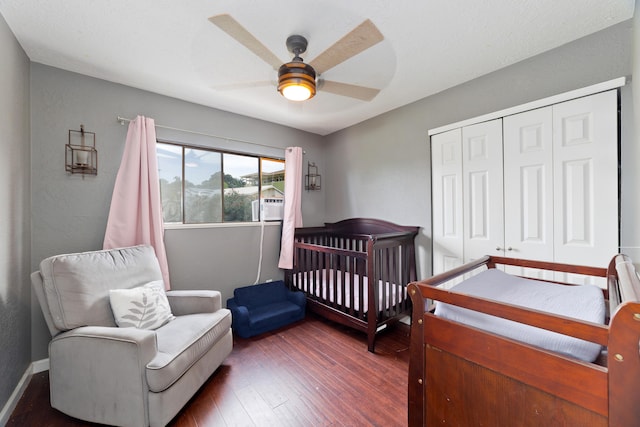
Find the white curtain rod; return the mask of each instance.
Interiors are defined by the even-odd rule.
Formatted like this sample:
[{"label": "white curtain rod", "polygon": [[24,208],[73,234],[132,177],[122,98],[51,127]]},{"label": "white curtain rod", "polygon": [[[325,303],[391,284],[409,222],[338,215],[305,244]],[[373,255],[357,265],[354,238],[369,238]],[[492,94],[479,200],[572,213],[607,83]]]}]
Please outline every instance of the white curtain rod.
[{"label": "white curtain rod", "polygon": [[[156,127],[165,129],[194,134],[210,137],[216,138],[224,140],[238,142],[258,146],[283,150],[284,152],[285,148],[264,144],[257,143],[239,139],[227,137],[196,131],[189,130],[161,125],[155,124]],[[117,116],[117,120],[122,126],[126,122],[130,122],[134,119],[130,119],[119,116]],[[304,155],[307,153],[303,151]]]}]

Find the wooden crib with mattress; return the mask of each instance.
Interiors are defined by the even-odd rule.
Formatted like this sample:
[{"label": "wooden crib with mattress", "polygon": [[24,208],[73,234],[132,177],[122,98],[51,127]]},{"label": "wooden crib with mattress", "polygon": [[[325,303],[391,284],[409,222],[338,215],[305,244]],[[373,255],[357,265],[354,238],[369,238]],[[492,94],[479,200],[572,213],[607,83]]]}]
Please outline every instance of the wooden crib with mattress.
[{"label": "wooden crib with mattress", "polygon": [[376,334],[389,325],[410,314],[410,300],[406,291],[407,284],[417,279],[414,241],[420,227],[403,226],[377,219],[354,218],[327,224],[323,227],[296,228],[294,243],[294,266],[285,276],[290,289],[303,291],[307,297],[307,309],[331,320],[367,333],[368,351],[374,352]]},{"label": "wooden crib with mattress", "polygon": [[[625,255],[616,255],[607,268],[586,267],[488,256],[426,280],[412,283],[408,287],[413,306],[411,333],[408,396],[409,426],[437,425],[464,426],[479,425],[512,426],[564,425],[569,426],[636,426],[640,421],[640,399],[634,387],[640,383],[640,282],[631,261]],[[572,302],[563,308],[547,307],[546,303],[557,297],[536,296],[539,285],[562,288],[559,292],[582,292],[581,287],[534,279],[528,281],[514,275],[512,284],[505,283],[497,299],[496,282],[502,282],[501,274],[490,273],[483,280],[484,271],[497,268],[520,268],[524,271],[545,271],[558,277],[562,274],[606,278],[607,289],[585,287],[586,294],[559,298]],[[523,298],[510,290],[515,285],[527,287],[530,293]],[[448,290],[445,284],[462,279],[459,284]],[[536,338],[527,328],[543,335]]]}]

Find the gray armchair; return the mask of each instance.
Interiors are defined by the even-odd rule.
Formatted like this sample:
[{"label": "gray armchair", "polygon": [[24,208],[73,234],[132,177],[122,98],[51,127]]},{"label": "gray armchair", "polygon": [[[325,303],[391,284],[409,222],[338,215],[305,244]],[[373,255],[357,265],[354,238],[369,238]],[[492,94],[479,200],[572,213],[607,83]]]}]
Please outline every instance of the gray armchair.
[{"label": "gray armchair", "polygon": [[112,425],[141,426],[164,426],[174,417],[232,351],[231,313],[221,305],[221,294],[216,291],[166,291],[173,320],[153,330],[118,326],[110,302],[110,290],[137,288],[150,282],[161,280],[161,274],[153,248],[144,245],[126,248],[55,256],[41,261],[40,270],[31,274],[33,286],[52,337],[49,347],[51,405],[55,408],[73,417],[88,421]]}]

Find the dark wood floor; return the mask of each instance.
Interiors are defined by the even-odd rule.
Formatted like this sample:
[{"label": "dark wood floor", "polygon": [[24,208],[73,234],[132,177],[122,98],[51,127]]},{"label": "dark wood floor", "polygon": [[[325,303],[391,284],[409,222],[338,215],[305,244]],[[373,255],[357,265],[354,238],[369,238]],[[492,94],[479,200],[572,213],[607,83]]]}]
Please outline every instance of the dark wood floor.
[{"label": "dark wood floor", "polygon": [[[307,319],[288,328],[252,339],[235,339],[233,352],[171,423],[173,427],[217,426],[407,426],[408,327],[398,326],[381,334],[377,342],[375,355],[366,351],[366,335],[308,314]],[[87,426],[92,425],[68,417],[50,407],[48,392],[48,374],[44,372],[34,376],[8,422],[8,426]]]}]

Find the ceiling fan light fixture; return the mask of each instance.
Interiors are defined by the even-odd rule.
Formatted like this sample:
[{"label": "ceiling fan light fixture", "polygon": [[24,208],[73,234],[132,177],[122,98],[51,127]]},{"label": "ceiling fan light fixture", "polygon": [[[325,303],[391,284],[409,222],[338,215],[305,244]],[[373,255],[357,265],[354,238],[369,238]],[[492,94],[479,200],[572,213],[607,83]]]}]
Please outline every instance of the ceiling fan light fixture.
[{"label": "ceiling fan light fixture", "polygon": [[312,98],[316,93],[316,74],[314,69],[309,64],[305,64],[298,56],[293,61],[282,65],[279,70],[278,75],[278,91],[287,99],[294,101],[303,101]]},{"label": "ceiling fan light fixture", "polygon": [[[316,77],[323,74],[347,60],[361,53],[384,40],[384,36],[371,20],[367,19],[318,55],[306,65],[300,56],[306,52],[308,45],[308,40],[300,34],[293,34],[286,38],[286,46],[288,51],[293,54],[293,60],[283,65],[280,59],[275,54],[231,16],[227,14],[221,14],[210,17],[209,21],[268,64],[278,71],[278,92],[287,99],[298,101],[303,101],[314,97],[317,90],[365,101],[370,101],[377,96],[380,90],[357,85],[325,80],[316,83]],[[259,86],[252,83],[245,86]]]}]

